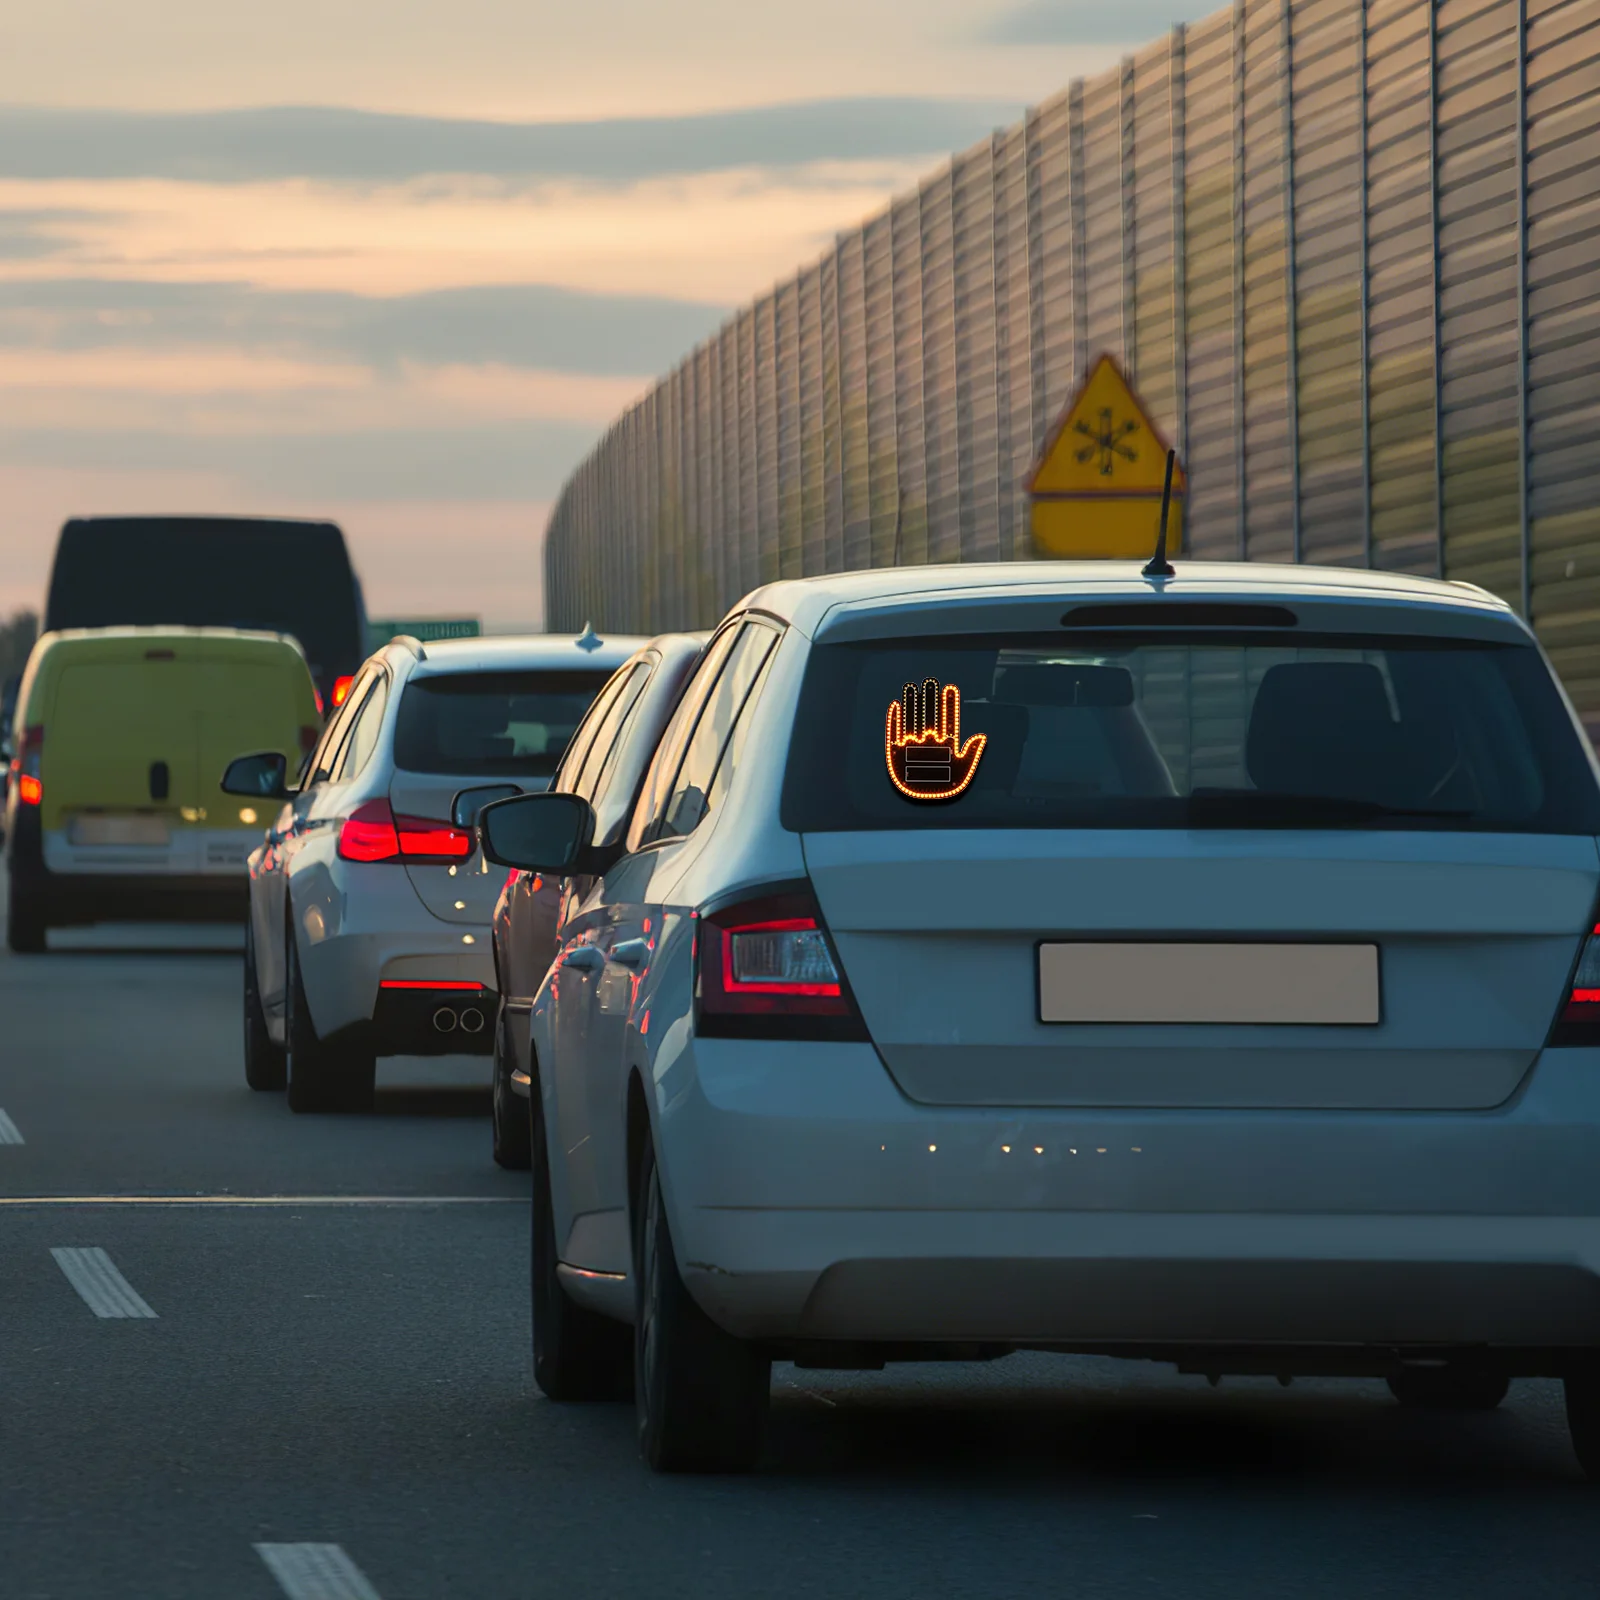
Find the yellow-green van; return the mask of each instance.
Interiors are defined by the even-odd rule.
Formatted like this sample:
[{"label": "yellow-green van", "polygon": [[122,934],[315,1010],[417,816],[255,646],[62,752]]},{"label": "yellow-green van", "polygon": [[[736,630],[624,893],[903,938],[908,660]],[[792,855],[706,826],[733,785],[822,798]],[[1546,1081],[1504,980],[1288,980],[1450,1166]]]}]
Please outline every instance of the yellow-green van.
[{"label": "yellow-green van", "polygon": [[321,733],[312,677],[298,644],[286,635],[221,628],[129,627],[49,632],[33,647],[19,691],[6,819],[9,902],[8,941],[14,950],[43,950],[48,927],[116,920],[242,920],[247,900],[246,860],[276,811],[222,794],[223,769],[241,753],[282,750],[293,771]]}]

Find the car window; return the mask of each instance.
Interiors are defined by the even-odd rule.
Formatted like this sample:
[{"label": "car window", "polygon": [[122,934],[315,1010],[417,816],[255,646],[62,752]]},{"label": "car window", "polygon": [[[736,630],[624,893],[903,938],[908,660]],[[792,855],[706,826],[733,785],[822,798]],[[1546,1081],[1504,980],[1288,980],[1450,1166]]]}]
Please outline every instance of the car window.
[{"label": "car window", "polygon": [[700,711],[710,695],[739,631],[738,626],[728,626],[713,641],[685,689],[682,699],[663,735],[645,781],[629,834],[628,849],[635,849],[645,842],[645,831],[650,821],[660,812],[677,772],[685,748],[698,720]]},{"label": "car window", "polygon": [[588,752],[594,741],[601,723],[626,682],[626,670],[620,667],[599,694],[569,743],[549,787],[556,792],[572,792]]},{"label": "car window", "polygon": [[343,745],[335,759],[331,781],[346,782],[356,777],[363,771],[376,747],[382,724],[388,696],[388,682],[384,675],[378,673],[351,723]]},{"label": "car window", "polygon": [[637,703],[652,670],[652,662],[641,661],[632,670],[611,703],[604,718],[597,729],[572,792],[592,800],[598,790],[600,771],[615,747],[618,732],[622,724]]},{"label": "car window", "polygon": [[777,652],[774,648],[768,652],[737,716],[732,733],[726,743],[707,794],[705,811],[708,815],[721,804],[739,764],[754,719],[752,713],[760,698],[765,681],[770,671]]},{"label": "car window", "polygon": [[664,804],[647,824],[642,843],[658,838],[681,837],[693,831],[707,814],[709,793],[719,760],[748,694],[778,636],[765,624],[750,622],[741,629],[692,733]]},{"label": "car window", "polygon": [[378,672],[377,668],[369,667],[361,673],[344,703],[329,721],[306,769],[305,787],[327,781],[333,768],[337,752],[348,730],[350,724]]},{"label": "car window", "polygon": [[1099,638],[955,635],[822,646],[811,653],[786,770],[783,825],[798,832],[928,828],[1366,827],[1588,834],[1600,825],[1600,798],[1576,729],[1538,650],[1531,646],[1429,636],[1265,633],[1212,638],[1124,632]]}]

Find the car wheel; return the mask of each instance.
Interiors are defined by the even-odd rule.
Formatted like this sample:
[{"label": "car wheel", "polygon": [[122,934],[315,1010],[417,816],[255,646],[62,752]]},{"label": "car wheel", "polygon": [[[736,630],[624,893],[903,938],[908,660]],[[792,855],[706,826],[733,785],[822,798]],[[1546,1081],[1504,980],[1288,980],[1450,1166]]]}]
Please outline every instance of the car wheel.
[{"label": "car wheel", "polygon": [[1402,1406],[1420,1409],[1464,1411],[1490,1411],[1499,1406],[1508,1393],[1510,1380],[1506,1374],[1493,1368],[1451,1363],[1435,1367],[1407,1367],[1388,1379],[1388,1386],[1393,1396]]},{"label": "car wheel", "polygon": [[346,1111],[370,1110],[373,1100],[376,1061],[374,1052],[317,1038],[305,996],[295,939],[291,929],[287,937],[285,1021],[288,1105],[293,1112]]},{"label": "car wheel", "polygon": [[632,1380],[631,1330],[572,1301],[559,1280],[548,1154],[541,1101],[535,1096],[531,1101],[529,1140],[532,1152],[532,1226],[531,1283],[533,1364],[535,1381],[543,1393],[554,1401],[600,1401],[629,1399]]},{"label": "car wheel", "polygon": [[492,1073],[492,1154],[496,1163],[506,1170],[528,1170],[531,1158],[530,1116],[511,1087],[510,1076],[513,1064],[503,1017],[496,1028]]},{"label": "car wheel", "polygon": [[1584,1473],[1591,1482],[1600,1482],[1600,1362],[1591,1361],[1565,1376],[1566,1410],[1573,1447]]},{"label": "car wheel", "polygon": [[253,924],[247,920],[243,961],[244,1060],[246,1081],[251,1089],[261,1091],[283,1090],[287,1081],[287,1066],[284,1048],[271,1040],[260,995],[254,945]]},{"label": "car wheel", "polygon": [[8,894],[7,944],[13,952],[21,954],[45,953],[46,947],[47,922],[41,898],[20,890],[13,879]]},{"label": "car wheel", "polygon": [[635,1397],[640,1448],[650,1467],[663,1472],[738,1472],[751,1470],[758,1462],[770,1397],[770,1358],[716,1326],[692,1297],[679,1274],[652,1146],[647,1142],[641,1157],[634,1248],[635,1286]]}]

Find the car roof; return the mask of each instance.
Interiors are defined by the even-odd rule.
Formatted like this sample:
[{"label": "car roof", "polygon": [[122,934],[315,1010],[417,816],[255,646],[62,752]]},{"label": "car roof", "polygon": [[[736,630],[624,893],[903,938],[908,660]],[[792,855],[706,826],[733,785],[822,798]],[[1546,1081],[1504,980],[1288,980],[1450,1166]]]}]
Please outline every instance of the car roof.
[{"label": "car roof", "polygon": [[433,641],[420,644],[416,641],[391,643],[388,650],[420,651],[415,677],[467,671],[519,670],[612,671],[647,642],[643,637],[619,635],[598,637],[590,633],[583,635],[507,635]]},{"label": "car roof", "polygon": [[104,627],[54,630],[41,636],[39,643],[55,651],[67,646],[114,646],[120,643],[133,644],[196,642],[214,643],[219,642],[256,646],[264,645],[285,648],[298,655],[304,655],[299,641],[291,635],[280,632],[213,626],[147,625],[121,625]]},{"label": "car roof", "polygon": [[1176,560],[1173,578],[1146,579],[1140,563],[1117,561],[1054,561],[956,564],[882,569],[780,581],[752,592],[742,606],[767,612],[812,635],[835,613],[916,610],[988,597],[998,601],[1031,599],[1157,600],[1161,597],[1264,603],[1298,601],[1443,609],[1522,630],[1515,613],[1504,601],[1475,585],[1364,569],[1233,561],[1219,562]]}]

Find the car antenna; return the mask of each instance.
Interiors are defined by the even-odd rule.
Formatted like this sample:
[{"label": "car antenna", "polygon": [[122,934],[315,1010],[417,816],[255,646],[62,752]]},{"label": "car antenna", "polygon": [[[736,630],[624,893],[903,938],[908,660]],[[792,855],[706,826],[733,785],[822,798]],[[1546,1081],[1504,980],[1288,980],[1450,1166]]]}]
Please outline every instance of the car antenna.
[{"label": "car antenna", "polygon": [[1141,576],[1148,578],[1166,578],[1175,575],[1175,570],[1167,559],[1167,535],[1176,453],[1175,449],[1169,448],[1166,456],[1165,477],[1156,550],[1151,560],[1142,570]]},{"label": "car antenna", "polygon": [[576,641],[577,648],[590,652],[600,647],[603,641],[594,631],[591,622],[586,622],[585,628]]}]

